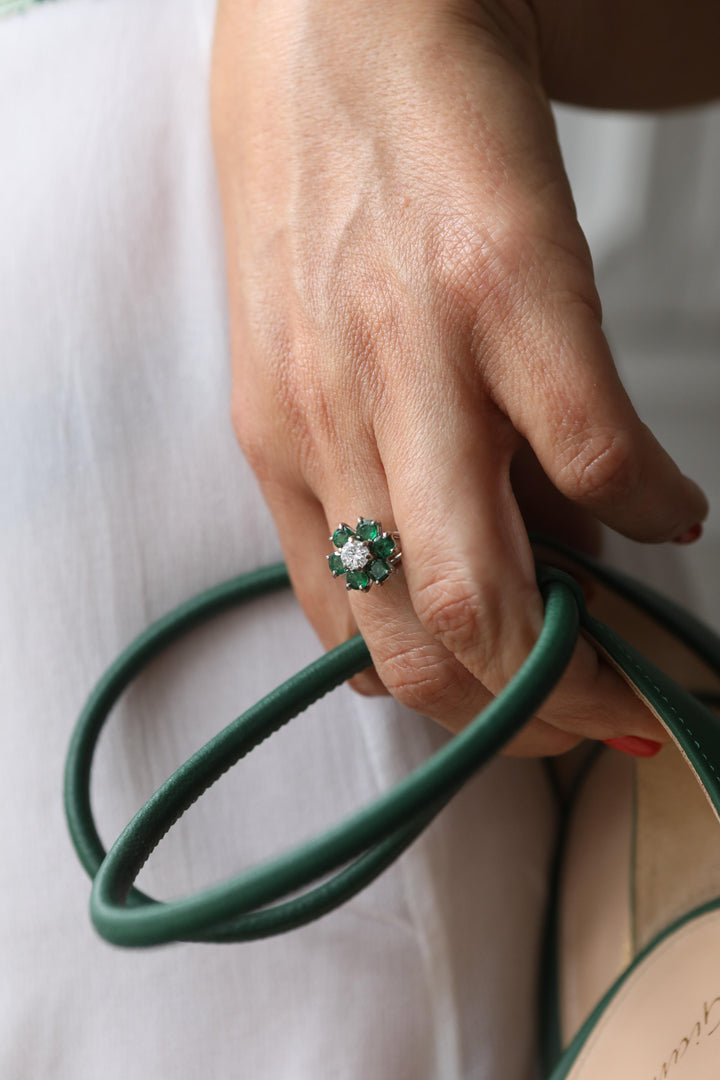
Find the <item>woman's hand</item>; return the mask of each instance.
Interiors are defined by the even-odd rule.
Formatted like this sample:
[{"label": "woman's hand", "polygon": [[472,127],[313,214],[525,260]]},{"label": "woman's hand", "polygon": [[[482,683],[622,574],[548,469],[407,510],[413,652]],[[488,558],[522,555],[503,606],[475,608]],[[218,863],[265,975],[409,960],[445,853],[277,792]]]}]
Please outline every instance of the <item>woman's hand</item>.
[{"label": "woman's hand", "polygon": [[[213,77],[214,135],[225,217],[234,369],[233,417],[239,441],[255,470],[275,519],[298,597],[327,648],[361,629],[378,672],[358,677],[358,689],[387,689],[402,702],[457,731],[472,718],[518,669],[537,637],[543,617],[523,515],[516,495],[541,468],[546,476],[530,485],[536,501],[543,484],[571,530],[583,532],[596,520],[642,542],[676,538],[706,514],[706,501],[638,419],[617,376],[603,332],[589,253],[578,225],[543,84],[535,20],[524,1],[369,0],[350,6],[331,0],[219,0]],[[589,645],[581,641],[563,683],[509,749],[518,754],[560,753],[584,737],[605,738],[628,734],[663,740],[659,725]],[[375,517],[402,536],[403,572],[367,594],[349,593],[330,577],[325,559],[331,528],[360,516]]]}]

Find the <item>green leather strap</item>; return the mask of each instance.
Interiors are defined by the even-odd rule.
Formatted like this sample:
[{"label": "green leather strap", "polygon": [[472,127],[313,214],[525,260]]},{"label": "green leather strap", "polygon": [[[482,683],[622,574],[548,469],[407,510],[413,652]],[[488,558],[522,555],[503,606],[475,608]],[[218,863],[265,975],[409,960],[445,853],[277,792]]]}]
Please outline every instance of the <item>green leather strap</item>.
[{"label": "green leather strap", "polygon": [[[609,656],[657,715],[682,751],[720,817],[720,719],[707,702],[712,703],[712,695],[695,696],[680,686],[611,629],[589,615],[583,604],[581,608],[581,626],[586,635]],[[591,573],[593,577],[651,617],[679,640],[720,676],[720,637],[692,614],[644,584],[554,540],[541,541],[568,558],[577,566]]]},{"label": "green leather strap", "polygon": [[[285,931],[318,917],[358,892],[399,856],[465,782],[523,726],[558,682],[573,652],[580,625],[618,664],[651,704],[685,752],[720,811],[720,725],[713,713],[656,669],[609,629],[586,613],[582,592],[572,578],[557,569],[539,566],[538,578],[545,605],[544,626],[533,651],[512,681],[470,725],[387,794],[314,840],[224,883],[172,902],[159,902],[136,889],[133,884],[151,852],[186,809],[228,769],[267,737],[327,692],[370,664],[368,649],[358,635],[291,678],[225,728],[172,775],[137,813],[106,855],[93,820],[89,794],[91,763],[100,732],[117,698],[140,670],[162,649],[202,621],[231,606],[288,585],[286,569],[280,564],[233,580],[194,599],[153,625],[120,656],[96,686],[78,721],[66,764],[65,803],[70,833],[81,861],[93,879],[90,917],[104,938],[122,946],[152,945],[177,940],[226,942],[247,940]],[[702,624],[643,585],[553,542],[555,548],[655,617],[720,672],[720,640]],[[335,876],[292,900],[284,898],[335,872]]]},{"label": "green leather strap", "polygon": [[[90,913],[99,932],[110,941],[127,946],[150,945],[175,940],[240,941],[294,928],[335,907],[370,882],[405,849],[457,790],[522,727],[558,681],[573,651],[578,631],[579,590],[568,576],[550,570],[540,582],[546,602],[545,625],[534,649],[514,680],[472,724],[391,791],[317,839],[225,883],[172,903],[159,903],[132,886],[148,855],[185,810],[233,764],[319,697],[370,664],[369,652],[358,635],[283,684],[229,725],[170,777],[135,816],[106,856],[92,817],[89,793],[91,763],[99,734],[112,706],[133,677],[166,645],[216,612],[288,583],[284,567],[277,566],[235,579],[199,597],[154,624],[121,655],[96,686],[76,726],[66,765],[65,804],[71,836],[82,863],[94,879]],[[341,868],[335,877],[298,898],[279,903],[284,897]]]}]

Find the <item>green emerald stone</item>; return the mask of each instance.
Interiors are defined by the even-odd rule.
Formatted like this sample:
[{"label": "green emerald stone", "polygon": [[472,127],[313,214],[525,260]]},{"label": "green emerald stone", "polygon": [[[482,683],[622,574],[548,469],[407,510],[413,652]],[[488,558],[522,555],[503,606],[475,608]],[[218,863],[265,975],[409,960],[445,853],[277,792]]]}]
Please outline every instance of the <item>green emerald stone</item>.
[{"label": "green emerald stone", "polygon": [[341,555],[334,553],[328,558],[328,564],[331,571],[334,575],[342,574],[345,572],[345,568],[342,562]]},{"label": "green emerald stone", "polygon": [[382,559],[375,559],[370,565],[368,569],[368,573],[373,580],[377,582],[383,582],[389,575],[391,570],[388,564]]},{"label": "green emerald stone", "polygon": [[378,523],[371,519],[360,519],[356,529],[356,533],[359,538],[364,541],[372,541],[378,536],[380,529]]},{"label": "green emerald stone", "polygon": [[392,554],[395,548],[395,542],[392,536],[386,534],[373,541],[372,548],[374,553],[380,558],[387,558]]},{"label": "green emerald stone", "polygon": [[332,540],[336,547],[340,548],[350,539],[353,534],[351,529],[342,527],[335,530],[332,537]]},{"label": "green emerald stone", "polygon": [[351,589],[359,590],[367,587],[370,583],[369,575],[365,571],[358,570],[354,571],[348,571],[346,578],[347,585]]}]

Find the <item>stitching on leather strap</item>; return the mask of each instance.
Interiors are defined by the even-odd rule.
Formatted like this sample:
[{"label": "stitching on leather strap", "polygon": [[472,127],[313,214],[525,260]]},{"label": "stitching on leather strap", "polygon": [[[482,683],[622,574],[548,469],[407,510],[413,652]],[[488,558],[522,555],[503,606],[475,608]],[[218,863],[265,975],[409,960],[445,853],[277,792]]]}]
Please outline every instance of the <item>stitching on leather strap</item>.
[{"label": "stitching on leather strap", "polygon": [[720,783],[720,778],[712,762],[705,753],[693,733],[676,708],[649,674],[640,666],[632,655],[627,651],[626,644],[621,637],[614,632],[611,628],[607,627],[619,651],[625,658],[632,669],[646,679],[658,694],[692,742],[696,745],[700,754],[706,763],[716,780]]}]

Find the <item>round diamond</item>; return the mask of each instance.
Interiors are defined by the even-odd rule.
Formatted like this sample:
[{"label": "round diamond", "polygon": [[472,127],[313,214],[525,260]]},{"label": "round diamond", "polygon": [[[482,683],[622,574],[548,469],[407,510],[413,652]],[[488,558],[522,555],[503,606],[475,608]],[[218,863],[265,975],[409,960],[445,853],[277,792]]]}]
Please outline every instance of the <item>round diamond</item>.
[{"label": "round diamond", "polygon": [[367,545],[355,539],[349,539],[343,546],[340,551],[340,557],[344,567],[348,570],[361,570],[369,561],[371,557]]}]

